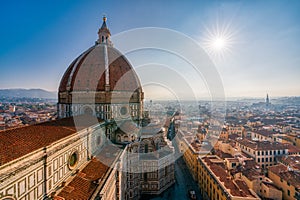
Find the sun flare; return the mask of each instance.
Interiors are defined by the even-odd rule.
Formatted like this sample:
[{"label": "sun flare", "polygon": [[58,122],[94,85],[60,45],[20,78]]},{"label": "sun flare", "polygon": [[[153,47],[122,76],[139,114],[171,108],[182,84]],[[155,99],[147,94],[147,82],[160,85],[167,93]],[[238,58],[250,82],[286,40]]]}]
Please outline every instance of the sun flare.
[{"label": "sun flare", "polygon": [[226,41],[222,38],[217,38],[213,41],[212,46],[217,50],[222,50],[225,46],[226,48]]},{"label": "sun flare", "polygon": [[206,27],[204,27],[204,34],[201,40],[201,44],[202,44],[205,51],[214,59],[225,59],[227,55],[228,54],[232,53],[232,47],[235,41],[236,36],[236,32],[234,32],[231,28],[230,24],[224,25],[217,24],[216,26]]}]

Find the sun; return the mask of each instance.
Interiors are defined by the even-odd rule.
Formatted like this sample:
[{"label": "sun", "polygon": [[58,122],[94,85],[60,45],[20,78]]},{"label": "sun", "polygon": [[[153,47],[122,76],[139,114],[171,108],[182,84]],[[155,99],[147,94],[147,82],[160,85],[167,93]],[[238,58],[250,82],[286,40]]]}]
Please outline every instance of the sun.
[{"label": "sun", "polygon": [[209,55],[212,59],[216,60],[219,59],[224,60],[227,56],[227,55],[232,53],[232,49],[233,45],[236,41],[236,32],[234,32],[231,28],[230,24],[225,25],[227,24],[219,25],[221,24],[217,24],[214,26],[209,27],[205,26],[204,28],[203,35],[200,40],[201,40],[201,44],[204,49]]},{"label": "sun", "polygon": [[215,50],[223,50],[221,49],[226,48],[226,40],[225,39],[220,37],[221,38],[217,38],[213,41],[212,46],[213,46]]}]

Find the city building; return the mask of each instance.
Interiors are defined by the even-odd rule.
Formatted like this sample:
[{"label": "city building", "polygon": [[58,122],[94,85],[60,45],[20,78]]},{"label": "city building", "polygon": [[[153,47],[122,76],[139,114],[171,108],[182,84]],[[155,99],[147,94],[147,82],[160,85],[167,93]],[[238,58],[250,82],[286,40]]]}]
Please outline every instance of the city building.
[{"label": "city building", "polygon": [[141,198],[141,195],[158,195],[175,183],[174,164],[174,148],[170,145],[165,137],[166,133],[166,129],[153,125],[149,125],[142,130],[141,139],[137,142],[130,143],[126,148],[122,157],[122,185],[122,194],[121,199],[137,199]]},{"label": "city building", "polygon": [[251,138],[252,140],[265,141],[270,141],[270,142],[274,141],[273,136],[275,134],[277,134],[275,132],[267,130],[254,130],[256,131],[252,131],[251,134]]},{"label": "city building", "polygon": [[227,199],[237,200],[239,199],[252,200],[256,200],[260,199],[254,191],[248,187],[246,183],[241,179],[232,177],[225,165],[223,159],[221,159],[215,155],[210,155],[202,157],[198,157],[198,183],[202,193],[204,199],[214,199],[218,200]]},{"label": "city building", "polygon": [[210,152],[212,148],[209,144],[208,142],[201,141],[200,139],[194,136],[194,134],[190,134],[186,132],[182,132],[181,130],[177,132],[176,139],[177,146],[178,146],[180,151],[183,155],[183,158],[194,180],[197,181],[197,160],[198,156],[204,156],[208,154],[210,154]]},{"label": "city building", "polygon": [[[104,17],[102,25],[98,32],[98,39],[95,44],[73,61],[66,71],[61,80],[59,88],[57,109],[58,113],[58,119],[48,122],[41,123],[20,128],[10,129],[0,132],[0,199],[11,200],[54,199],[58,200],[69,199],[105,199],[109,200],[120,199],[138,199],[144,194],[160,194],[174,183],[174,149],[166,137],[167,127],[159,127],[159,131],[151,131],[151,135],[146,133],[147,128],[141,127],[143,112],[143,91],[138,77],[127,59],[119,51],[114,48],[110,39],[110,32],[106,24],[106,17]],[[127,163],[126,156],[131,152],[137,152],[138,163]],[[135,167],[139,168],[129,174],[123,173]]]},{"label": "city building", "polygon": [[288,200],[300,199],[300,176],[299,169],[296,171],[289,167],[281,163],[277,164],[279,165],[276,165],[268,167],[268,177],[282,190],[283,194],[283,199]]},{"label": "city building", "polygon": [[[75,126],[73,118],[66,118],[62,119],[30,126],[6,130],[0,133],[1,140],[0,159],[0,195],[1,199],[39,199],[65,197],[69,194],[79,195],[80,191],[85,191],[82,184],[73,184],[72,180],[81,180],[86,171],[97,173],[97,176],[87,175],[90,179],[84,179],[84,184],[91,186],[84,197],[89,198],[95,192],[98,196],[100,191],[105,194],[116,187],[116,184],[105,191],[102,190],[98,191],[105,183],[107,179],[116,179],[113,173],[108,173],[109,167],[98,167],[103,165],[99,160],[95,160],[93,157],[101,153],[97,152],[105,143],[105,123],[101,121],[95,125],[92,119],[85,116],[78,116],[77,120],[81,121],[80,126]],[[119,156],[119,152],[115,151],[115,156],[109,158],[115,161]],[[93,184],[101,178],[105,181],[100,184]],[[109,175],[102,178],[103,174]],[[66,193],[67,187],[70,191]],[[116,195],[115,197],[110,199],[116,199]]]},{"label": "city building", "polygon": [[266,166],[271,166],[277,163],[277,157],[285,155],[289,154],[288,153],[288,146],[277,142],[272,143],[268,141],[257,141],[245,139],[238,138],[236,141],[237,143],[237,147],[241,149],[239,150],[250,156],[263,168],[268,167]]}]

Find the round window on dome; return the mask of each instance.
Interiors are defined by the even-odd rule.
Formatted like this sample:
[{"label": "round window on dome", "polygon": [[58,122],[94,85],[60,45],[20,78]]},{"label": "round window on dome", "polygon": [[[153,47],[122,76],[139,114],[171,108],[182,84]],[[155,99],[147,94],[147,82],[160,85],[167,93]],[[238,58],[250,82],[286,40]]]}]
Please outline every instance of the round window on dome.
[{"label": "round window on dome", "polygon": [[69,156],[68,165],[71,170],[75,168],[78,162],[78,154],[76,150],[75,152],[74,152]]},{"label": "round window on dome", "polygon": [[124,106],[120,108],[120,113],[122,116],[127,115],[128,110],[126,106]]}]

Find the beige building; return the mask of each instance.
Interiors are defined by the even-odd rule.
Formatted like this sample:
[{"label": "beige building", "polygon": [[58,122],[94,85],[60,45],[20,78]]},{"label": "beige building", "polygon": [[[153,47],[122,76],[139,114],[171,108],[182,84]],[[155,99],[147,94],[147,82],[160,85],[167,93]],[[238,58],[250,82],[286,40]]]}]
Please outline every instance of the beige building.
[{"label": "beige building", "polygon": [[283,193],[283,199],[288,200],[300,199],[300,176],[299,171],[295,171],[287,166],[284,165],[280,163],[280,164],[268,167],[268,177],[275,183],[277,187],[281,188],[281,189]]},{"label": "beige building", "polygon": [[273,135],[276,134],[272,131],[264,130],[255,130],[257,131],[252,131],[251,134],[251,139],[253,140],[264,141],[268,141],[273,142],[274,140]]},{"label": "beige building", "polygon": [[284,144],[283,144],[276,142],[262,141],[258,141],[243,139],[240,138],[236,140],[237,144],[237,148],[238,148],[243,152],[252,157],[256,162],[258,164],[263,168],[270,166],[271,166],[277,163],[277,157],[283,156],[288,154],[288,147]]},{"label": "beige building", "polygon": [[204,156],[208,154],[210,154],[211,147],[206,143],[200,142],[202,141],[193,135],[195,134],[191,134],[187,132],[183,132],[181,130],[177,132],[176,139],[175,137],[178,146],[181,153],[183,153],[183,158],[194,180],[197,181],[197,162],[198,156]]},{"label": "beige building", "polygon": [[[159,127],[159,131],[147,135],[141,126],[143,109],[143,92],[139,79],[126,57],[113,47],[110,38],[110,32],[106,24],[106,19],[104,16],[102,25],[98,32],[98,39],[95,44],[72,62],[61,79],[58,95],[58,119],[53,121],[20,128],[12,129],[0,132],[0,200],[22,200],[53,199],[59,200],[74,199],[105,199],[109,200],[120,199],[139,199],[142,194],[160,194],[174,183],[174,151],[171,144],[166,138],[166,127]],[[128,162],[126,155],[130,152],[135,152],[134,163]]]},{"label": "beige building", "polygon": [[201,190],[203,198],[206,199],[223,200],[227,199],[238,200],[242,199],[249,200],[258,200],[260,199],[253,190],[251,190],[243,180],[239,178],[235,178],[231,176],[222,159],[215,155],[209,155],[211,156],[198,157],[198,172],[197,177],[199,186]]}]

